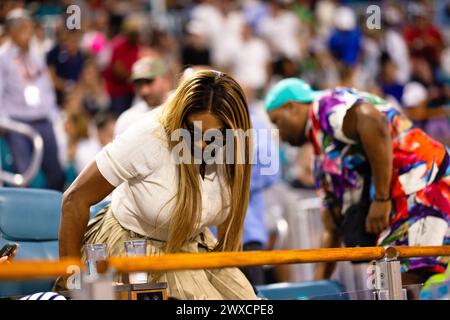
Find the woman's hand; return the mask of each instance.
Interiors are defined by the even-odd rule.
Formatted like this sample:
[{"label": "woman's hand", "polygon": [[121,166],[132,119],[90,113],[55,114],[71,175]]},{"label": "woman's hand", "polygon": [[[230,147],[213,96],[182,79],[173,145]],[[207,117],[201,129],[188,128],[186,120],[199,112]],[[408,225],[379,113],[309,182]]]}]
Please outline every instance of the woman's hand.
[{"label": "woman's hand", "polygon": [[392,206],[392,201],[373,201],[370,206],[370,207],[366,222],[366,230],[368,233],[377,234],[381,233],[385,228],[389,226],[389,217],[391,212]]}]

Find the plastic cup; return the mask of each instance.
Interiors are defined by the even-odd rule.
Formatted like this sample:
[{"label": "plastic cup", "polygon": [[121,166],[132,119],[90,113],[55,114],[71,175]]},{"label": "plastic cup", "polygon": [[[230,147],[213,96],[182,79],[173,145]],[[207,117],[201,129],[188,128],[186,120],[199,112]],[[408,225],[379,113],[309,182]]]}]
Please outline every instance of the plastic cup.
[{"label": "plastic cup", "polygon": [[87,271],[89,276],[96,276],[97,274],[97,262],[106,260],[107,258],[107,248],[106,244],[102,243],[97,243],[99,244],[86,244],[84,248],[86,257],[87,265]]},{"label": "plastic cup", "polygon": [[[132,241],[127,241],[124,243],[125,247],[126,255],[129,257],[145,256],[146,254],[146,247],[147,245],[146,240],[130,240]],[[131,284],[146,283],[147,283],[148,273],[146,272],[133,272],[129,273],[129,281]]]}]

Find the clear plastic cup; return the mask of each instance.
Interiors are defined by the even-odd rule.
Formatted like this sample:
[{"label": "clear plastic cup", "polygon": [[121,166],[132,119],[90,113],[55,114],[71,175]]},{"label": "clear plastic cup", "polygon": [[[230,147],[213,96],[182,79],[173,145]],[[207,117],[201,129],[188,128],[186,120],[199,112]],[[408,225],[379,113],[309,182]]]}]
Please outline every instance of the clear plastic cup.
[{"label": "clear plastic cup", "polygon": [[97,262],[99,261],[103,261],[107,259],[107,248],[106,244],[102,243],[99,243],[95,244],[86,244],[84,248],[86,257],[87,265],[87,272],[89,276],[96,276],[97,274]]},{"label": "clear plastic cup", "polygon": [[[124,242],[126,254],[128,257],[145,256],[146,254],[146,248],[147,244],[146,240],[138,239],[140,240],[133,240]],[[133,272],[129,274],[129,282],[132,284],[143,283],[147,283],[148,272]]]}]

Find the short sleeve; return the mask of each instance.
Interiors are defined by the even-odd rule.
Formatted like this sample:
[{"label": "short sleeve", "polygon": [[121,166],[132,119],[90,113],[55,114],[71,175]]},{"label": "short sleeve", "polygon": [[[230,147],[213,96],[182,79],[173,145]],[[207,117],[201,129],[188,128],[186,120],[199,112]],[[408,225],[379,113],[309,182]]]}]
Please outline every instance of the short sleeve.
[{"label": "short sleeve", "polygon": [[356,142],[344,135],[343,126],[345,116],[350,108],[352,108],[355,104],[364,100],[364,98],[357,94],[345,88],[346,89],[338,89],[327,95],[322,96],[318,103],[319,105],[319,115],[321,120],[321,124],[327,126],[321,129],[327,134],[338,140],[348,144],[356,144]]},{"label": "short sleeve", "polygon": [[161,162],[161,158],[167,145],[164,140],[161,132],[162,128],[155,125],[150,118],[146,116],[131,128],[115,138],[113,142],[105,146],[96,156],[96,163],[99,170],[106,180],[114,186],[119,186],[122,182],[136,179],[142,179],[149,175]]},{"label": "short sleeve", "polygon": [[342,104],[343,105],[338,105],[329,115],[328,120],[330,125],[333,130],[335,138],[343,142],[350,144],[354,144],[357,142],[347,137],[346,137],[343,131],[343,126],[344,118],[347,112],[353,105],[354,104],[350,105]]}]

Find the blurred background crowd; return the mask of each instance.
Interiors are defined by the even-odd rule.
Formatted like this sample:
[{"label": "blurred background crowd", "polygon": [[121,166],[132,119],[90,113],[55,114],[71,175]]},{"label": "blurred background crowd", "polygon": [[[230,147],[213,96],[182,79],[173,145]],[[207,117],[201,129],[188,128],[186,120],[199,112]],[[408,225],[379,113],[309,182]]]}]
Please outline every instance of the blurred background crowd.
[{"label": "blurred background crowd", "polygon": [[[0,97],[0,115],[36,125],[42,136],[46,135],[46,129],[37,125],[37,108],[18,109],[7,91],[21,78],[10,75],[19,74],[31,82],[43,72],[48,75],[48,86],[43,83],[41,100],[50,97],[42,111],[54,130],[55,146],[49,152],[57,155],[57,162],[44,158],[46,165],[30,186],[64,190],[100,149],[115,137],[117,117],[144,100],[150,108],[162,103],[176,86],[180,76],[187,67],[208,66],[229,73],[244,87],[250,106],[262,111],[261,102],[267,89],[278,80],[288,77],[301,77],[318,89],[347,86],[375,93],[389,100],[408,115],[414,123],[440,142],[450,146],[450,0],[423,1],[251,0],[121,0],[23,1],[1,0],[0,5],[0,87],[4,91]],[[312,148],[307,145],[299,149],[283,145],[281,152],[283,180],[288,187],[313,192]],[[144,57],[149,57],[163,65],[150,81],[151,88],[132,80],[132,64]],[[8,136],[10,153],[6,152],[7,142],[1,141],[2,168],[13,172],[22,168],[12,159],[27,158],[27,149],[18,147],[20,141]],[[17,56],[3,49],[10,41],[27,42],[33,53],[29,60],[18,58],[17,73],[10,62]],[[32,28],[8,26],[7,15],[17,8],[27,9],[33,20]],[[80,8],[80,28],[69,29],[67,23],[73,11],[67,13],[67,7],[74,4]],[[381,8],[378,26],[369,23],[367,9],[373,3]],[[38,104],[33,84],[25,92],[28,105]]]}]

